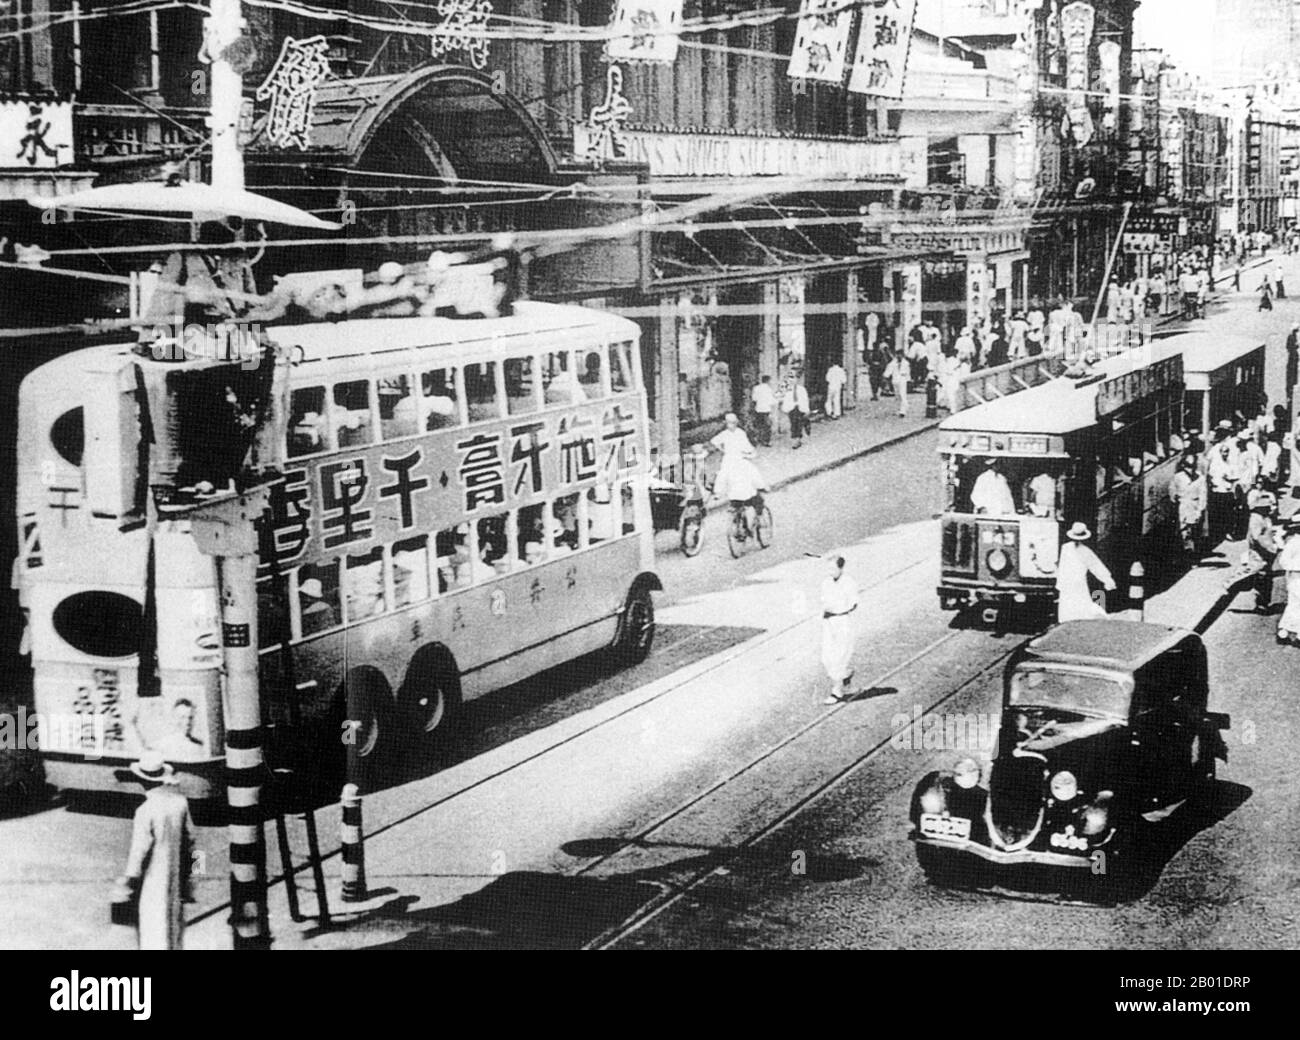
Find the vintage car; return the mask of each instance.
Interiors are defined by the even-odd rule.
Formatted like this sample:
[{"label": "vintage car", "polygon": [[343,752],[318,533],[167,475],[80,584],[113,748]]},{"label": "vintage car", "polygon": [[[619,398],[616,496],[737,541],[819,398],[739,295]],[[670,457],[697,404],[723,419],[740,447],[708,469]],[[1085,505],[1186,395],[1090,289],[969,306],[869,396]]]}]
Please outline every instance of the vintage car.
[{"label": "vintage car", "polygon": [[1216,758],[1226,760],[1227,750],[1220,731],[1230,726],[1228,716],[1207,711],[1207,655],[1199,636],[1185,630],[1125,620],[1101,619],[1065,622],[1026,642],[1013,653],[1004,670],[1002,709],[992,761],[964,757],[950,768],[929,773],[917,784],[910,806],[911,835],[920,865],[933,884],[1007,884],[1017,865],[1027,865],[1039,884],[1045,877],[1036,867],[1066,868],[1070,873],[1055,875],[1069,894],[1104,900],[1124,898],[1135,881],[1144,830],[1214,784]]}]

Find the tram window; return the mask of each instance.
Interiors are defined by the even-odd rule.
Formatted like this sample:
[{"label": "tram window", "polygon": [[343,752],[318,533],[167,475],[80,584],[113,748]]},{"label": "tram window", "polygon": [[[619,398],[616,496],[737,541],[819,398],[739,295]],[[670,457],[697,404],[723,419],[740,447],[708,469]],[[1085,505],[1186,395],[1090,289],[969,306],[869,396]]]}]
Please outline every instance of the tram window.
[{"label": "tram window", "polygon": [[386,440],[413,435],[417,432],[416,401],[411,389],[410,379],[406,374],[377,379],[377,391],[382,439]]},{"label": "tram window", "polygon": [[383,613],[386,609],[387,598],[384,581],[383,554],[382,547],[377,547],[369,553],[346,557],[346,619],[349,624]]},{"label": "tram window", "polygon": [[497,393],[495,370],[495,362],[485,362],[465,365],[463,371],[465,394],[468,407],[469,422],[483,421],[501,418],[501,413]]},{"label": "tram window", "polygon": [[569,351],[548,353],[542,357],[542,373],[544,392],[544,402],[547,406],[576,404],[585,400],[585,393],[576,376],[573,366],[573,354]]},{"label": "tram window", "polygon": [[[424,372],[421,376],[421,387],[425,419],[424,428],[430,431],[460,426],[459,403],[456,389],[455,368],[447,367]],[[494,393],[488,396],[494,400]]]},{"label": "tram window", "polygon": [[554,556],[558,553],[570,552],[579,548],[580,525],[579,520],[579,494],[573,493],[556,499],[553,505],[548,551]]},{"label": "tram window", "polygon": [[602,483],[588,490],[587,495],[588,533],[588,544],[594,545],[617,536],[615,510],[616,506],[610,486]]},{"label": "tram window", "polygon": [[371,417],[368,380],[356,380],[335,384],[333,390],[333,405],[332,416],[339,449],[370,444],[372,440]]},{"label": "tram window", "polygon": [[289,457],[298,457],[331,450],[333,442],[329,436],[325,416],[325,388],[321,386],[294,389],[291,394],[287,449]]},{"label": "tram window", "polygon": [[525,414],[537,410],[536,391],[536,378],[534,359],[529,357],[507,359],[503,364],[508,408],[509,415]]},{"label": "tram window", "polygon": [[509,513],[502,513],[497,515],[481,518],[477,523],[477,535],[478,557],[474,571],[474,579],[476,584],[508,572],[510,568],[509,547],[507,530]]},{"label": "tram window", "polygon": [[622,534],[626,535],[634,533],[636,529],[636,513],[633,487],[624,483],[621,487],[622,513]]},{"label": "tram window", "polygon": [[301,633],[303,637],[337,627],[340,622],[339,562],[334,560],[320,564],[306,564],[299,568],[297,576],[297,590]]},{"label": "tram window", "polygon": [[520,508],[517,513],[516,542],[518,559],[526,566],[531,566],[541,562],[546,558],[546,523],[543,505],[537,504]]},{"label": "tram window", "polygon": [[592,348],[578,349],[576,358],[578,381],[586,400],[595,400],[605,396],[603,372],[604,362],[601,350]]},{"label": "tram window", "polygon": [[291,637],[288,630],[287,589],[287,578],[283,575],[262,577],[257,583],[258,633],[259,650],[279,645]]},{"label": "tram window", "polygon": [[439,594],[467,587],[472,583],[470,526],[467,522],[437,533],[435,537],[435,548]]},{"label": "tram window", "polygon": [[395,543],[392,548],[393,595],[395,609],[430,598],[428,537],[423,535]]},{"label": "tram window", "polygon": [[613,393],[624,393],[633,391],[635,387],[635,376],[632,366],[633,344],[629,341],[611,344],[609,349],[610,365],[610,377],[611,389]]}]

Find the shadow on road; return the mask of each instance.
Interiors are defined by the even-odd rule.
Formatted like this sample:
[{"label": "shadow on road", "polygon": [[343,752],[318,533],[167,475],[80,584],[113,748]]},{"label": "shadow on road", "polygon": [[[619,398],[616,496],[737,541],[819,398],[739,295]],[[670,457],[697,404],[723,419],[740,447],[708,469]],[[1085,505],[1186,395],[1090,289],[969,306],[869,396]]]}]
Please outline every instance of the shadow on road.
[{"label": "shadow on road", "polygon": [[[661,865],[613,877],[567,876],[528,871],[505,874],[476,891],[444,906],[413,910],[414,896],[398,896],[343,928],[400,933],[397,937],[360,946],[374,949],[574,949],[582,947],[622,924],[653,901],[679,890],[684,883],[724,865],[733,868],[792,869],[788,850],[696,846],[634,841],[616,837],[574,841],[563,846],[564,853],[579,858],[602,858],[630,846],[681,849],[689,854]],[[833,882],[861,877],[875,864],[847,857],[809,855],[800,868],[808,881]],[[714,893],[706,897],[713,901],[722,897]]]}]

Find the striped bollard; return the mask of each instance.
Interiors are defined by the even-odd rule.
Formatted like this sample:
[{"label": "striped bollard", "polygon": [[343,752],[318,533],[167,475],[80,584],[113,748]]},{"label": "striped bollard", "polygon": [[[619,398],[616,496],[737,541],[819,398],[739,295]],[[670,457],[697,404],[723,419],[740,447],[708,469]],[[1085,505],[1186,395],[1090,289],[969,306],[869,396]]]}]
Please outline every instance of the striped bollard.
[{"label": "striped bollard", "polygon": [[364,864],[364,842],[362,822],[362,799],[357,785],[350,783],[344,786],[341,796],[342,902],[362,902],[368,898]]},{"label": "striped bollard", "polygon": [[1128,592],[1129,610],[1136,612],[1138,620],[1145,620],[1145,584],[1144,579],[1145,573],[1143,565],[1140,561],[1136,561],[1130,566]]}]

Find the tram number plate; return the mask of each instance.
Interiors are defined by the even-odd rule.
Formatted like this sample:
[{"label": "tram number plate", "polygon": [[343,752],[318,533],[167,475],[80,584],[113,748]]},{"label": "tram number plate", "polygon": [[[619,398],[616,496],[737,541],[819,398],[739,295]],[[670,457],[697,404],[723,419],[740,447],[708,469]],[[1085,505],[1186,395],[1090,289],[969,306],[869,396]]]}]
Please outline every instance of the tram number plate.
[{"label": "tram number plate", "polygon": [[922,813],[920,817],[920,830],[922,835],[926,837],[945,839],[969,839],[971,831],[971,822],[968,818],[946,817],[936,814]]}]

